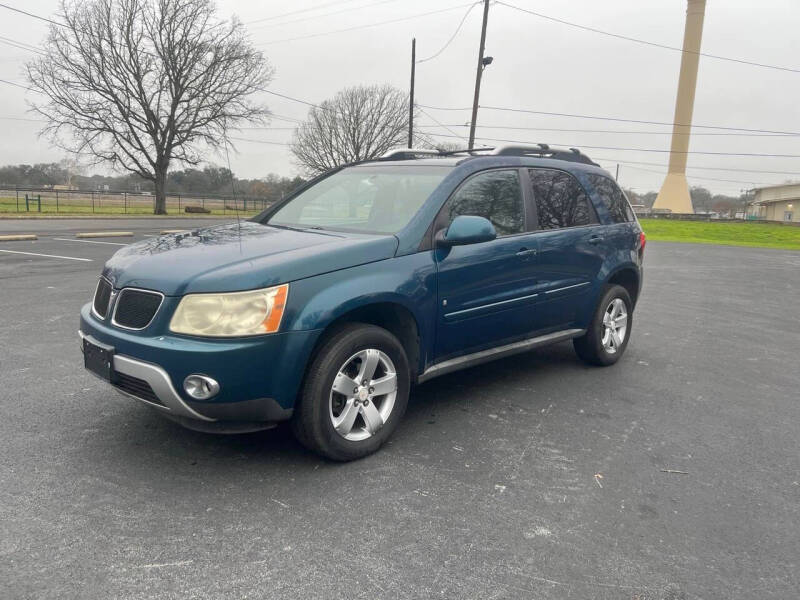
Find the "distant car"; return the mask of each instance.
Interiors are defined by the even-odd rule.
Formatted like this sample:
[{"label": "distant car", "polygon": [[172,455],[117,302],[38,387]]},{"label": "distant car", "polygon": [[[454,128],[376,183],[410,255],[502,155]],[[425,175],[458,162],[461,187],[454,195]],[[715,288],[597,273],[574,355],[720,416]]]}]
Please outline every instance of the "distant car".
[{"label": "distant car", "polygon": [[200,431],[237,432],[259,430],[289,419],[299,440],[311,449],[334,460],[352,460],[376,451],[396,428],[405,411],[411,387],[439,375],[556,342],[572,340],[579,357],[592,364],[613,365],[626,349],[641,283],[645,237],[623,193],[610,176],[579,151],[541,146],[439,154],[414,150],[391,152],[383,159],[347,166],[325,174],[251,220],[149,239],[120,249],[105,265],[92,301],[81,310],[80,327],[85,367],[121,391],[186,426]]}]

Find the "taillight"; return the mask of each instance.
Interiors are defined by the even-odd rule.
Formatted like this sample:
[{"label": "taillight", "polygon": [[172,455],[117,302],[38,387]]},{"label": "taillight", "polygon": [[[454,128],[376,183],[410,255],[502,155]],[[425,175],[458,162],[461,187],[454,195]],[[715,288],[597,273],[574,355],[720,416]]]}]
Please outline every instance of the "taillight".
[{"label": "taillight", "polygon": [[643,257],[643,254],[646,243],[646,236],[644,232],[645,231],[641,231],[639,235],[639,246],[638,251],[640,259]]}]

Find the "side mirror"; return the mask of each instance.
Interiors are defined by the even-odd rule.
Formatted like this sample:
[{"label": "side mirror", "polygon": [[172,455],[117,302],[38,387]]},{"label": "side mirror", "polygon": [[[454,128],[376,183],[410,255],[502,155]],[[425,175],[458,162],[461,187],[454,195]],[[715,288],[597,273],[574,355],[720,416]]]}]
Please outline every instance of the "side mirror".
[{"label": "side mirror", "polygon": [[490,241],[496,239],[497,235],[494,227],[488,219],[478,216],[461,215],[455,218],[447,229],[439,232],[436,239],[437,245],[444,247],[473,244]]}]

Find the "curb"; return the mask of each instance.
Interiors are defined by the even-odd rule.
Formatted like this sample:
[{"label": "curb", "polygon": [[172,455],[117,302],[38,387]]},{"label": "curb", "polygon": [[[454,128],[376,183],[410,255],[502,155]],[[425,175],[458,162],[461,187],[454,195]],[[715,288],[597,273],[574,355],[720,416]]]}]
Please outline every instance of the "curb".
[{"label": "curb", "polygon": [[94,232],[76,233],[75,236],[77,238],[89,238],[112,237],[131,237],[134,235],[133,232],[118,231],[107,231],[105,232]]},{"label": "curb", "polygon": [[9,235],[0,235],[0,241],[23,241],[36,240],[38,239],[36,234],[11,234]]}]

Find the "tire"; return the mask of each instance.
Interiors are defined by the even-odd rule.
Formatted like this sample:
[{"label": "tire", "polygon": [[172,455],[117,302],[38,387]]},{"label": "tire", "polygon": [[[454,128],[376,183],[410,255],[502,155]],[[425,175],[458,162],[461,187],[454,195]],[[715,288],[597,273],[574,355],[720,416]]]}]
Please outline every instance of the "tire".
[{"label": "tire", "polygon": [[334,461],[348,461],[358,459],[375,452],[393,433],[406,410],[410,386],[410,372],[405,351],[396,337],[386,330],[372,325],[353,323],[342,327],[325,340],[309,366],[292,419],[292,429],[297,439],[310,450]]},{"label": "tire", "polygon": [[[573,340],[575,351],[582,360],[589,364],[600,366],[608,366],[614,364],[620,359],[626,348],[630,337],[633,321],[633,308],[630,296],[624,287],[617,285],[609,285],[596,308],[586,334]],[[611,318],[612,313],[619,316],[614,321],[613,331],[618,335],[614,336],[607,328],[606,320]],[[624,314],[617,312],[620,308],[624,309]],[[624,321],[624,332],[620,326]]]}]

